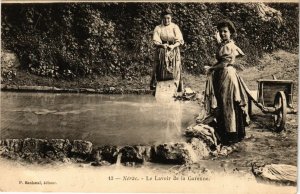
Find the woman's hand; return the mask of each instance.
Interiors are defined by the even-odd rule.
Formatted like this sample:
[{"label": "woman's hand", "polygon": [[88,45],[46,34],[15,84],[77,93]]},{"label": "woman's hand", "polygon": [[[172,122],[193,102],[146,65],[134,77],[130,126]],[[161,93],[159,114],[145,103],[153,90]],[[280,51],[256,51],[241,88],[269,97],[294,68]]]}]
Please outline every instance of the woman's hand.
[{"label": "woman's hand", "polygon": [[214,37],[218,43],[221,43],[221,38],[218,30],[216,30],[214,36]]},{"label": "woman's hand", "polygon": [[242,71],[246,69],[245,68],[242,64],[234,64],[233,67],[234,67],[238,70]]},{"label": "woman's hand", "polygon": [[173,50],[175,47],[175,45],[168,45],[168,49]]},{"label": "woman's hand", "polygon": [[154,43],[156,47],[161,48],[167,49],[168,48],[168,44],[161,44],[157,42]]},{"label": "woman's hand", "polygon": [[171,51],[175,49],[175,48],[180,46],[181,43],[177,41],[176,43],[172,45],[168,45],[168,49],[172,50]]},{"label": "woman's hand", "polygon": [[170,46],[168,44],[161,44],[162,48],[166,49]]}]

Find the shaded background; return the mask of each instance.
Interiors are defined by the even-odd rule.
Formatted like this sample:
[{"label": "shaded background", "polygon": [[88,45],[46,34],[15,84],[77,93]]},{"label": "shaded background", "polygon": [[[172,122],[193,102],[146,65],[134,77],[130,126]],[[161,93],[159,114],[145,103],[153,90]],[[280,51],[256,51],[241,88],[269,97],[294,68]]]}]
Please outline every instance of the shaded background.
[{"label": "shaded background", "polygon": [[[184,72],[195,74],[203,73],[203,66],[214,62],[215,42],[213,38],[215,27],[218,21],[224,18],[232,20],[236,24],[238,34],[235,39],[239,47],[245,52],[246,56],[241,63],[247,66],[255,65],[264,53],[280,49],[294,53],[298,53],[298,17],[299,9],[297,3],[275,3],[271,4],[255,3],[174,3],[170,4],[162,3],[53,3],[49,4],[2,4],[2,54],[7,51],[15,53],[18,59],[19,65],[18,69],[24,70],[30,74],[64,80],[71,80],[75,78],[89,77],[94,78],[108,75],[124,79],[134,79],[151,74],[154,48],[151,43],[153,30],[160,22],[160,13],[165,7],[170,7],[174,13],[173,21],[180,26],[186,44],[182,47],[183,68]],[[6,70],[3,64],[2,73],[2,82],[14,73]]]}]

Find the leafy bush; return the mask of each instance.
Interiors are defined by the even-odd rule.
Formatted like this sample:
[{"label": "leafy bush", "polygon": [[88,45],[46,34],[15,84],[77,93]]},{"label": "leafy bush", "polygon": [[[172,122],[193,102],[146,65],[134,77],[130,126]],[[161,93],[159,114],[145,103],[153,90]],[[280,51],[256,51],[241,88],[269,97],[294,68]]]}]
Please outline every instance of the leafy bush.
[{"label": "leafy bush", "polygon": [[154,27],[160,23],[160,11],[168,5],[174,12],[174,21],[181,28],[186,44],[181,48],[184,70],[196,74],[203,72],[203,66],[214,62],[215,44],[213,37],[216,25],[221,19],[228,18],[234,22],[238,30],[238,34],[235,39],[238,45],[246,54],[246,61],[250,64],[255,64],[260,56],[265,52],[270,52],[277,49],[293,50],[298,47],[298,5],[293,3],[267,4],[282,12],[283,23],[278,27],[276,20],[265,21],[259,17],[254,3],[176,3],[169,4],[162,3],[78,3],[56,4],[2,4],[2,46],[18,55],[22,67],[37,75],[69,79],[96,74],[120,76],[124,79],[135,79],[143,75],[150,75],[152,70],[154,50],[151,40]]}]

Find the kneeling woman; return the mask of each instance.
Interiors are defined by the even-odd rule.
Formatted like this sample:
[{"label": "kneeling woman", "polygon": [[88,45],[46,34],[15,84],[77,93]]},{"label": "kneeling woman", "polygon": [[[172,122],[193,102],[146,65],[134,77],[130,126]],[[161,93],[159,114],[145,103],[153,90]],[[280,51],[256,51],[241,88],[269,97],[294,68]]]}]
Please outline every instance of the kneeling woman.
[{"label": "kneeling woman", "polygon": [[232,34],[236,33],[236,30],[232,22],[228,20],[224,20],[218,24],[217,28],[221,40],[218,41],[219,47],[216,57],[218,62],[214,65],[208,68],[208,79],[206,85],[206,98],[209,102],[210,110],[216,110],[214,111],[217,121],[217,132],[223,144],[234,143],[242,140],[245,136],[245,126],[249,120],[249,117],[247,111],[247,96],[243,82],[236,72],[234,65],[236,57],[244,54],[239,47],[237,47],[231,37]]}]

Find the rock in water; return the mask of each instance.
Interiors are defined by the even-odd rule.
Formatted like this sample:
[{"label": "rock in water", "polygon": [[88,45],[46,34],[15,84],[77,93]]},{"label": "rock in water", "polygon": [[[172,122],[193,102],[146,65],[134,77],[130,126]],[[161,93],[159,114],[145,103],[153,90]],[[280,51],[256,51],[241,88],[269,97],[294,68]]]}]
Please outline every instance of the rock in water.
[{"label": "rock in water", "polygon": [[106,161],[112,164],[116,163],[117,162],[118,150],[116,146],[111,146],[107,145],[105,146],[104,146],[94,149],[92,153],[92,160],[98,161],[98,162],[102,161]]},{"label": "rock in water", "polygon": [[17,153],[21,151],[23,146],[23,140],[15,139],[5,139],[7,140],[3,140],[1,146],[6,147],[8,151],[12,151]]},{"label": "rock in water", "polygon": [[120,153],[122,153],[121,159],[121,163],[131,162],[138,163],[143,163],[143,155],[134,147],[130,146],[126,146],[120,149]]},{"label": "rock in water", "polygon": [[40,152],[42,152],[45,147],[47,141],[43,139],[27,138],[26,138],[23,143],[22,152],[25,153],[36,154]]},{"label": "rock in water", "polygon": [[255,164],[252,167],[252,171],[255,176],[261,180],[265,180],[274,182],[279,183],[292,185],[296,185],[297,183],[297,167],[295,166],[283,164],[274,164],[259,166]]},{"label": "rock in water", "polygon": [[[72,146],[69,140],[67,139],[49,139],[45,148],[49,151],[52,151],[55,155],[55,157],[52,157],[53,160],[58,159],[63,162],[69,161],[68,160],[68,155],[72,147]],[[49,155],[49,153],[45,155]]]},{"label": "rock in water", "polygon": [[196,162],[197,158],[195,158],[195,154],[190,144],[183,142],[181,143],[168,143],[162,144],[155,146],[152,147],[151,156],[151,161],[154,162],[169,164],[181,164],[192,163]]},{"label": "rock in water", "polygon": [[92,150],[92,143],[88,141],[78,140],[74,140],[72,146],[71,152],[78,154],[90,154]]}]

